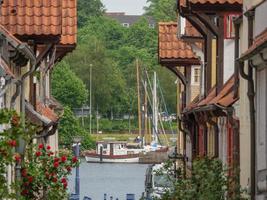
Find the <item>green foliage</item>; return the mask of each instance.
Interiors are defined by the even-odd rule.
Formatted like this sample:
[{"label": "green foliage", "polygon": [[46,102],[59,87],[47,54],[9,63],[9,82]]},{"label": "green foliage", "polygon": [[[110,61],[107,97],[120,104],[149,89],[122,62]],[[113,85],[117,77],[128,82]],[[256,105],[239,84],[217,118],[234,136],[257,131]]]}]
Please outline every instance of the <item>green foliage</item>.
[{"label": "green foliage", "polygon": [[97,16],[101,16],[102,15],[104,11],[104,7],[100,0],[78,0],[78,26],[81,27],[85,25],[86,23],[90,18],[91,17]]},{"label": "green foliage", "polygon": [[99,113],[106,117],[110,117],[112,113],[117,114],[137,114],[136,69],[136,59],[139,60],[142,81],[144,78],[144,71],[147,70],[150,74],[155,69],[158,73],[159,78],[162,83],[161,86],[164,92],[166,99],[168,108],[171,112],[175,112],[176,108],[175,85],[175,76],[167,70],[158,66],[157,53],[157,30],[149,27],[147,18],[143,17],[135,24],[129,28],[124,27],[116,21],[103,16],[91,16],[83,27],[78,31],[78,45],[75,51],[64,59],[75,73],[85,84],[88,90],[90,87],[90,66],[92,66],[92,109],[94,114],[98,106]]},{"label": "green foliage", "polygon": [[73,137],[76,136],[81,136],[83,137],[82,144],[82,148],[85,149],[90,149],[95,147],[95,144],[89,134],[87,134],[85,130],[79,125],[79,121],[78,120],[74,115],[70,108],[69,107],[65,107],[64,110],[64,114],[60,120],[59,130],[59,144],[62,146],[72,147],[71,146],[73,142]]},{"label": "green foliage", "polygon": [[[21,173],[22,177],[22,184],[21,193],[23,197],[22,200],[48,199],[59,200],[66,199],[67,195],[67,176],[70,175],[72,168],[78,166],[78,159],[69,155],[61,155],[57,156],[50,150],[51,146],[44,147],[41,143],[38,147],[36,146],[30,147],[28,153],[29,153],[28,158],[24,163]],[[34,155],[31,154],[34,152]]]},{"label": "green foliage", "polygon": [[147,0],[147,4],[148,2],[149,6],[145,7],[146,15],[151,16],[157,21],[167,21],[165,22],[172,21],[176,21],[177,17],[176,12],[177,7],[176,6],[176,0]]},{"label": "green foliage", "polygon": [[198,200],[224,200],[226,194],[229,200],[240,200],[242,192],[239,185],[235,185],[236,188],[238,188],[236,195],[229,195],[233,191],[233,187],[229,185],[230,182],[233,178],[233,174],[232,176],[228,176],[229,169],[223,166],[222,162],[218,159],[212,159],[205,157],[206,158],[196,159],[193,163],[193,168],[192,175],[183,179],[182,170],[179,170],[178,177],[174,183],[175,187],[173,191],[169,191],[165,193],[161,199],[164,200],[193,200],[191,199]]},{"label": "green foliage", "polygon": [[[0,199],[13,199],[24,200],[47,199],[53,199],[58,200],[64,199],[67,195],[67,181],[66,176],[70,174],[72,168],[78,164],[77,158],[71,158],[70,155],[63,155],[59,158],[55,157],[54,153],[50,151],[50,146],[44,147],[41,143],[38,148],[32,145],[33,138],[38,134],[38,128],[28,123],[22,124],[19,116],[13,111],[2,109],[0,111],[0,124],[3,129],[0,134]],[[6,172],[8,166],[19,175],[21,174],[20,178],[16,178],[14,182],[10,186],[5,176]],[[24,145],[26,149],[22,152],[16,152]]]},{"label": "green foliage", "polygon": [[52,93],[54,97],[58,100],[65,106],[71,106],[69,107],[74,108],[81,107],[87,101],[88,95],[88,91],[82,81],[71,71],[70,67],[67,63],[63,61],[58,64],[55,68],[52,75]]}]

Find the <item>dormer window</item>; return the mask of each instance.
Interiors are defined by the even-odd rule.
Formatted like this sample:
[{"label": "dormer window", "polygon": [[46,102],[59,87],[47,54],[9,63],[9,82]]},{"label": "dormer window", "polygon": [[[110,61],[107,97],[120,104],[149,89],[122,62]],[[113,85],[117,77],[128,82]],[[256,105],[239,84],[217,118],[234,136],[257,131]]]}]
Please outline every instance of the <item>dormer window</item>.
[{"label": "dormer window", "polygon": [[235,13],[229,13],[231,14],[226,14],[224,17],[224,38],[227,39],[234,39],[235,35],[234,24],[234,20],[240,15]]}]

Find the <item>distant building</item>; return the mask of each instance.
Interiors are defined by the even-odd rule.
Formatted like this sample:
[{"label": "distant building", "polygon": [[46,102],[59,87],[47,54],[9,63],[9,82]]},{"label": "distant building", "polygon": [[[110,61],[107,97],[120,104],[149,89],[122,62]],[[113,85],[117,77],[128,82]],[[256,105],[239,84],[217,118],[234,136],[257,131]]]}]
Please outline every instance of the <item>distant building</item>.
[{"label": "distant building", "polygon": [[[127,27],[127,28],[131,26],[140,20],[141,17],[144,17],[141,15],[127,15],[123,12],[108,12],[104,14],[106,15],[106,16],[111,18],[119,22],[122,26]],[[150,28],[154,28],[156,23],[155,20],[152,19],[152,17],[148,17],[149,25]]]}]

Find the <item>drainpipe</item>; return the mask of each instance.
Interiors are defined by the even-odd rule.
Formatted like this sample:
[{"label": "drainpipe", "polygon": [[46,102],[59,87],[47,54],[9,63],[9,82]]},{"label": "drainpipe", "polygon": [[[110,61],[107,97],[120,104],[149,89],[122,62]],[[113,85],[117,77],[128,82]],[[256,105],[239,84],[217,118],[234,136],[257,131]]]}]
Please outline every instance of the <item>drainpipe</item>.
[{"label": "drainpipe", "polygon": [[186,177],[186,135],[191,133],[190,132],[190,131],[184,127],[182,127],[182,120],[179,118],[178,117],[179,123],[179,129],[183,134],[183,149],[184,153],[183,162],[183,166],[184,173],[183,175],[185,179]]},{"label": "drainpipe", "polygon": [[[255,92],[253,76],[253,65],[251,61],[248,62],[248,71],[247,75],[244,71],[244,62],[240,60],[239,64],[240,74],[244,79],[248,81],[248,90],[247,95],[249,100],[250,118],[250,144],[251,152],[250,157],[251,161],[250,168],[250,175],[251,179],[250,183],[251,193],[251,200],[255,200],[256,190],[256,174],[255,176],[256,168],[256,148],[255,150],[256,144],[256,129],[255,108]],[[248,19],[248,46],[250,47],[253,43],[253,23],[254,11],[250,11],[246,15]]]},{"label": "drainpipe", "polygon": [[234,93],[234,97],[236,98],[238,97],[239,81],[239,73],[238,62],[237,60],[239,56],[239,48],[240,44],[239,46],[240,34],[240,26],[241,20],[236,20],[238,21],[234,21],[235,31],[235,67],[234,65],[235,70],[234,72],[235,76],[235,80]]}]

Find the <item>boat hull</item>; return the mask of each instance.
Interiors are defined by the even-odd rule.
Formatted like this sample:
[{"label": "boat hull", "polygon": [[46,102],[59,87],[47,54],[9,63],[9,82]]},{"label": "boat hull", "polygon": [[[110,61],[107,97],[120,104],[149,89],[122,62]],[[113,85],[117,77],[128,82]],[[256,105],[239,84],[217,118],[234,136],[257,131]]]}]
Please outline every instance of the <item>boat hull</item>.
[{"label": "boat hull", "polygon": [[94,163],[139,163],[139,155],[112,155],[114,156],[108,155],[102,155],[102,160],[101,157],[99,154],[92,154],[90,155],[85,155],[85,158],[87,162]]}]

